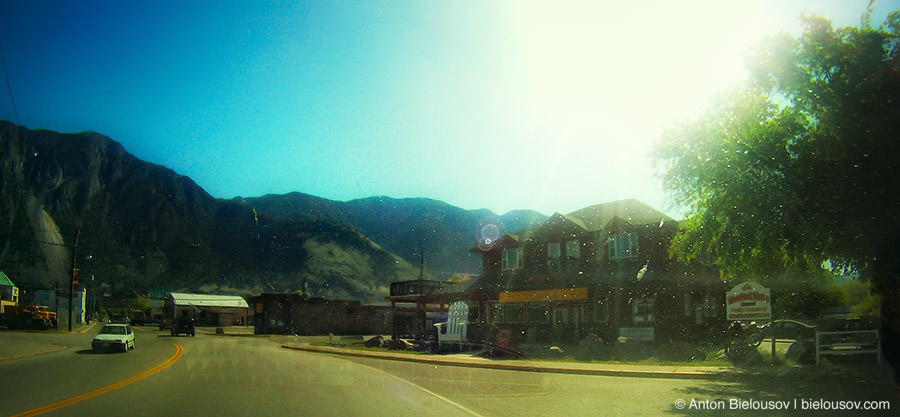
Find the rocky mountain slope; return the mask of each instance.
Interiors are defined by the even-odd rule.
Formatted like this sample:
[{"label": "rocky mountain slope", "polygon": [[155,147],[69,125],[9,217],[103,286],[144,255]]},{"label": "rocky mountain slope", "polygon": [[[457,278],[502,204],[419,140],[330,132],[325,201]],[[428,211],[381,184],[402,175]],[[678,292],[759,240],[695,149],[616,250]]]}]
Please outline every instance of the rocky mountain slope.
[{"label": "rocky mountain slope", "polygon": [[5,122],[0,123],[0,266],[22,286],[67,286],[76,229],[80,231],[77,253],[83,283],[93,274],[96,283],[106,284],[114,291],[143,290],[151,287],[254,293],[266,291],[291,291],[306,287],[314,295],[372,300],[382,299],[391,281],[416,278],[418,270],[353,228],[329,218],[290,218],[262,213],[239,201],[215,199],[190,179],[161,166],[139,160],[114,141],[96,133],[62,134],[49,131],[34,131]]},{"label": "rocky mountain slope", "polygon": [[422,198],[397,199],[381,196],[343,202],[335,201],[296,192],[287,194],[238,199],[261,212],[281,218],[298,219],[324,219],[348,224],[387,249],[413,264],[419,263],[419,253],[424,252],[426,269],[432,277],[440,279],[447,278],[454,273],[479,274],[481,270],[481,257],[468,251],[478,244],[480,234],[485,227],[496,226],[499,233],[520,231],[546,220],[546,216],[531,210],[518,210],[499,216],[487,209],[465,210],[437,200]]}]

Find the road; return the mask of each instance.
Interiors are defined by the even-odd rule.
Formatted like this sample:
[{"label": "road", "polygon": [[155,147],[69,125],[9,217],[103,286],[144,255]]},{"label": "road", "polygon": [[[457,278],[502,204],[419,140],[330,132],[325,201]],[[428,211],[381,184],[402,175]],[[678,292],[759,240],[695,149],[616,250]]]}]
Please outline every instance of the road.
[{"label": "road", "polygon": [[[0,333],[0,343],[13,337],[65,345],[67,349],[26,358],[0,360],[0,415],[14,415],[52,405],[45,415],[86,416],[109,415],[156,416],[165,415],[212,416],[308,415],[313,416],[406,416],[410,415],[527,416],[762,415],[823,415],[819,410],[690,410],[691,401],[722,400],[727,408],[732,397],[750,401],[813,399],[831,401],[864,400],[890,400],[891,411],[846,411],[834,415],[895,415],[900,404],[891,384],[884,380],[828,380],[795,378],[785,381],[750,378],[734,381],[588,376],[493,370],[347,357],[282,349],[286,337],[227,337],[200,334],[196,337],[172,337],[149,328],[137,333],[136,349],[130,353],[94,354],[88,350],[91,334],[54,334]],[[676,407],[678,399],[686,401],[684,410]]]}]

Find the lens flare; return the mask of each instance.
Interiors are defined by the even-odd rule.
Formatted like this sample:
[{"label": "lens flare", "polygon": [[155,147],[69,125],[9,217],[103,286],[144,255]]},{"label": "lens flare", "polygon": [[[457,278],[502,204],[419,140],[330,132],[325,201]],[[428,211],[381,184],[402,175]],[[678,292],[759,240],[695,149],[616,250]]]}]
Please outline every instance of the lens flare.
[{"label": "lens flare", "polygon": [[499,219],[487,218],[480,221],[476,229],[476,239],[481,249],[484,249],[497,242],[504,233]]}]

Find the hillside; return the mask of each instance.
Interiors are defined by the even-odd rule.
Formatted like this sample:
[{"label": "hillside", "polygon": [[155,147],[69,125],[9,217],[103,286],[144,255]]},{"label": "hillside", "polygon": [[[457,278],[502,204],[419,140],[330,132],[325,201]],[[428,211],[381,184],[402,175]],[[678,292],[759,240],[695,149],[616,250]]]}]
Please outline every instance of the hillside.
[{"label": "hillside", "polygon": [[418,270],[349,226],[326,216],[289,218],[258,212],[244,202],[215,199],[190,179],[164,167],[139,160],[114,141],[96,133],[62,134],[49,131],[35,131],[0,121],[0,268],[23,286],[67,286],[75,230],[80,230],[78,257],[83,276],[94,275],[95,281],[108,285],[114,292],[164,287],[173,290],[205,290],[256,293],[264,291],[292,291],[306,286],[313,295],[381,300],[390,281],[415,278]]},{"label": "hillside", "polygon": [[424,198],[397,199],[381,196],[340,202],[296,192],[287,194],[238,199],[262,213],[286,219],[325,219],[348,224],[385,248],[413,264],[419,263],[418,252],[425,251],[426,269],[434,278],[447,278],[454,273],[479,274],[481,270],[481,257],[468,251],[478,245],[478,230],[488,224],[497,225],[500,231],[516,232],[543,221],[548,217],[531,210],[516,210],[500,216],[486,209],[467,210],[436,200]]}]

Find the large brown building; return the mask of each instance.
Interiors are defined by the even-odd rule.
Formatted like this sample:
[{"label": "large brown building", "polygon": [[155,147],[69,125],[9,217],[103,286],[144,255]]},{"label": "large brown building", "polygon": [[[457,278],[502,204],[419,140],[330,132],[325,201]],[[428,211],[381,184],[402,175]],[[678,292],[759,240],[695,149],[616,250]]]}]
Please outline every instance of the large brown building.
[{"label": "large brown building", "polygon": [[[672,260],[668,254],[669,243],[678,231],[678,223],[665,214],[634,199],[591,206],[568,214],[555,214],[538,226],[516,234],[507,234],[492,242],[484,242],[471,251],[483,255],[483,275],[456,294],[443,291],[442,300],[461,299],[469,304],[469,341],[490,341],[502,330],[508,330],[516,343],[573,343],[590,333],[596,333],[607,341],[623,337],[647,341],[686,339],[703,336],[711,326],[724,320],[723,294],[725,289],[714,268],[688,268]],[[405,294],[405,298],[415,298],[415,294]]]}]

